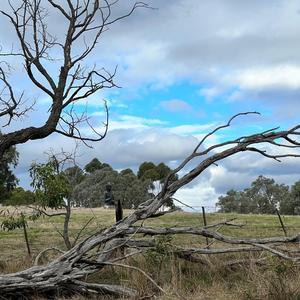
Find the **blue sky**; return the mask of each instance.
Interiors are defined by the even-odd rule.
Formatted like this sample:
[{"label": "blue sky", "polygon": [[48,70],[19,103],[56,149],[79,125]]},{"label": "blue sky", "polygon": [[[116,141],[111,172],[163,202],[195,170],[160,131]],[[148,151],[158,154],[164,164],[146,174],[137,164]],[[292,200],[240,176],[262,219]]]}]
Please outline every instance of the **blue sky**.
[{"label": "blue sky", "polygon": [[[189,154],[199,139],[212,128],[225,122],[235,113],[247,111],[259,111],[263,116],[248,116],[236,121],[232,128],[216,135],[208,143],[212,143],[238,136],[257,132],[277,126],[286,128],[299,122],[300,94],[300,3],[294,0],[254,0],[250,1],[230,0],[150,0],[146,2],[158,10],[141,9],[112,27],[107,31],[91,56],[84,63],[88,66],[96,65],[111,70],[118,66],[115,82],[123,88],[103,90],[87,102],[77,103],[77,110],[83,110],[87,104],[95,126],[99,126],[103,118],[103,98],[108,101],[110,113],[109,131],[105,140],[93,145],[93,149],[80,147],[81,154],[77,161],[82,167],[95,156],[119,169],[130,167],[134,169],[144,161],[164,162],[173,167]],[[192,205],[213,205],[221,194],[232,188],[244,188],[260,174],[273,177],[280,182],[291,184],[300,178],[300,160],[288,161],[279,165],[251,154],[243,154],[227,160],[218,167],[213,167],[192,184],[179,192],[178,197]],[[21,180],[21,185],[28,187],[29,180],[27,171],[32,161],[42,161],[46,158],[43,153],[51,148],[58,151],[62,148],[71,151],[74,147],[73,141],[57,135],[53,135],[42,141],[29,142],[18,147],[20,154],[20,163],[16,171]],[[35,110],[27,117],[2,130],[13,130],[25,125],[39,125],[46,119],[49,104],[47,97],[33,87],[24,75],[21,62],[13,60],[14,74],[10,78],[18,91],[25,90],[29,101],[36,99]],[[50,10],[49,30],[53,30],[59,38],[63,33],[63,24],[55,11]],[[7,27],[6,19],[0,18],[0,34],[7,48],[15,39]],[[118,12],[125,12],[134,1],[119,1]],[[55,75],[60,61],[48,66]]]}]

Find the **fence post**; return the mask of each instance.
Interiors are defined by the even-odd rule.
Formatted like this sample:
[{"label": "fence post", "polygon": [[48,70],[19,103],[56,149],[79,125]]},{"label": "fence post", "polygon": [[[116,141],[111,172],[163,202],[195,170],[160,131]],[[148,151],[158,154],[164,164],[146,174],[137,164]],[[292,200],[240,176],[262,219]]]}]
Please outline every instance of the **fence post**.
[{"label": "fence post", "polygon": [[282,219],[280,214],[277,208],[276,207],[276,212],[280,222],[282,228],[285,235],[286,238],[287,236],[287,232]]},{"label": "fence post", "polygon": [[[204,226],[207,226],[207,222],[206,217],[205,208],[206,207],[202,206],[202,213]],[[209,248],[209,240],[207,236],[206,239],[207,248]]]},{"label": "fence post", "polygon": [[118,222],[122,220],[123,218],[123,210],[122,205],[120,200],[118,200],[115,207],[115,212],[116,222]]},{"label": "fence post", "polygon": [[29,242],[28,237],[26,226],[26,224],[24,220],[22,224],[25,240],[27,249],[27,254],[28,252],[29,257],[31,257],[31,251]]}]

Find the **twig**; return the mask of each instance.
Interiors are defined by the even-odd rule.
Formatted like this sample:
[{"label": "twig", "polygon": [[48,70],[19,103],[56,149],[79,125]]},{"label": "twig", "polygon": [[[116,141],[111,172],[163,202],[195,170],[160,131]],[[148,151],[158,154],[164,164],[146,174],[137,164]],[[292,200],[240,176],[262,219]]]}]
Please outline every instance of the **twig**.
[{"label": "twig", "polygon": [[146,272],[139,268],[134,266],[124,265],[126,264],[120,264],[108,262],[107,262],[102,263],[102,264],[114,266],[119,267],[135,270],[139,272],[144,275],[147,279],[152,282],[152,284],[162,292],[167,295],[167,292],[152,279]]},{"label": "twig", "polygon": [[36,267],[39,263],[39,261],[42,255],[43,255],[47,252],[51,250],[53,250],[61,253],[65,253],[66,252],[58,248],[54,247],[48,247],[50,248],[45,249],[38,254],[35,259],[34,264]]}]

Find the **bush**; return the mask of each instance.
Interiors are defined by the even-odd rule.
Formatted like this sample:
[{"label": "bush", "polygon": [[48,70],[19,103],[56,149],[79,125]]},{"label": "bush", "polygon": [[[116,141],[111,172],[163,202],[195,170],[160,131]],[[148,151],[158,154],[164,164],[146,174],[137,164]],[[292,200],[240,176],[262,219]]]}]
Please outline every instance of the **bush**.
[{"label": "bush", "polygon": [[19,187],[17,188],[16,188],[12,191],[10,197],[3,203],[6,205],[18,206],[19,205],[26,205],[33,204],[36,200],[35,194],[32,192],[24,189],[20,187]]}]

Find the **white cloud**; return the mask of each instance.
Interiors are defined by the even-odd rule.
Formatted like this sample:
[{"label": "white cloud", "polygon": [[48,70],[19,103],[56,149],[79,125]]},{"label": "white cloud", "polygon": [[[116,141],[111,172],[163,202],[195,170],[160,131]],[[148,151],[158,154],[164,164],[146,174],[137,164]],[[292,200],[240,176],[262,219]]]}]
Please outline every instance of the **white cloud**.
[{"label": "white cloud", "polygon": [[[202,182],[191,188],[183,188],[176,192],[175,197],[182,202],[192,207],[197,211],[201,211],[201,206],[205,206],[206,211],[210,211],[215,212],[215,203],[217,202],[218,198],[221,194],[216,193],[215,189],[206,182]],[[180,203],[175,201],[175,204],[181,207],[185,210],[190,210],[189,208],[185,207]]]},{"label": "white cloud", "polygon": [[219,87],[213,86],[215,87],[204,88],[200,90],[199,94],[204,97],[207,102],[209,102],[213,101],[215,97],[221,94],[222,92]]},{"label": "white cloud", "polygon": [[191,125],[181,125],[167,128],[168,131],[175,134],[184,135],[197,135],[197,137],[200,133],[207,132],[212,129],[215,125],[217,123],[210,123],[212,124],[207,124],[201,125],[197,124]]},{"label": "white cloud", "polygon": [[166,125],[166,122],[158,119],[150,119],[129,115],[119,115],[119,116],[113,119],[109,122],[109,131],[111,131],[119,129],[145,129],[151,127],[151,126],[158,127]]},{"label": "white cloud", "polygon": [[277,87],[285,88],[296,89],[300,88],[300,66],[292,65],[277,65],[279,66],[265,67],[258,67],[239,71],[233,75],[228,76],[232,82],[238,84],[240,88],[247,89],[263,89],[273,87]]}]

